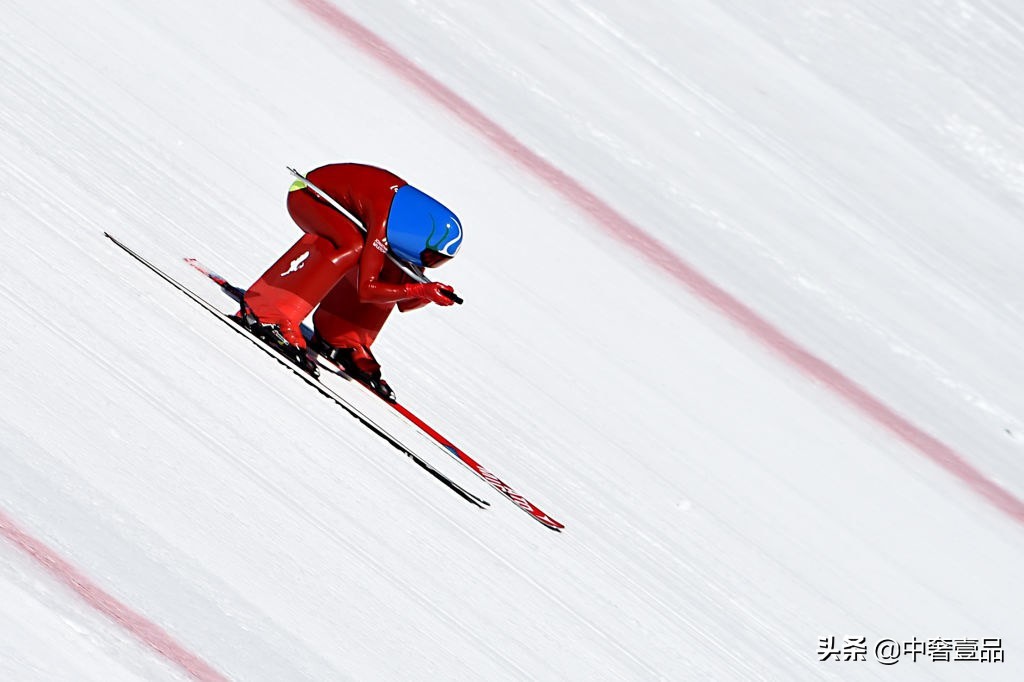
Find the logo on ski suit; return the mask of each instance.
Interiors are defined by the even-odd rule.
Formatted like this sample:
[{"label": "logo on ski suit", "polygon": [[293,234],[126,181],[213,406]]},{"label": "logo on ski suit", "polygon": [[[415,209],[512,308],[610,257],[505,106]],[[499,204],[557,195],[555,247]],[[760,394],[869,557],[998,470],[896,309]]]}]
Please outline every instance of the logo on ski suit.
[{"label": "logo on ski suit", "polygon": [[310,254],[309,250],[292,261],[288,270],[279,276],[284,277],[297,271],[303,267],[307,258],[308,258]]}]

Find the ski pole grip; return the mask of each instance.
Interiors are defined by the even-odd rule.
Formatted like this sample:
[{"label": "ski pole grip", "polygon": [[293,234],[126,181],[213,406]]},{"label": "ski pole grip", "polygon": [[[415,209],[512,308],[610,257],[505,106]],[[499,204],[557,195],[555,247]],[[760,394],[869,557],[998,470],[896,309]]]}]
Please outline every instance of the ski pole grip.
[{"label": "ski pole grip", "polygon": [[450,299],[455,303],[460,305],[464,303],[463,299],[453,292],[442,289],[441,294]]}]

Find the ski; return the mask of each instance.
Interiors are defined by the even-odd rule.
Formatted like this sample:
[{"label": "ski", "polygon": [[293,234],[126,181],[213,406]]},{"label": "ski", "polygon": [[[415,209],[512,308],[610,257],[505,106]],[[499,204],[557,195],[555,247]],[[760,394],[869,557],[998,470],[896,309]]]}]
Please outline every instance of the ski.
[{"label": "ski", "polygon": [[561,531],[565,526],[551,517],[496,476],[401,404],[384,401],[429,436],[444,450],[471,470],[501,494],[546,527],[556,531]]},{"label": "ski", "polygon": [[[399,403],[386,401],[370,391],[434,441],[444,452],[468,468],[505,497],[546,527],[560,532],[565,526],[551,517],[459,448],[407,408]],[[202,264],[194,258],[184,258],[186,263],[218,285],[222,291],[238,303],[244,295],[245,290],[232,284],[223,277]],[[332,372],[350,378],[338,364],[320,355],[320,362],[327,365]],[[352,382],[363,386],[356,381]]]},{"label": "ski", "polygon": [[[230,315],[226,315],[205,299],[140,255],[111,234],[104,232],[105,236],[122,250],[200,306],[209,313],[254,344],[313,388],[340,407],[370,430],[379,436],[465,500],[477,507],[485,509],[490,506],[489,502],[473,494],[432,466],[392,434],[355,407],[334,390],[318,381],[314,377],[274,350],[259,338],[233,320]],[[230,286],[225,281],[221,286],[231,296]]]}]

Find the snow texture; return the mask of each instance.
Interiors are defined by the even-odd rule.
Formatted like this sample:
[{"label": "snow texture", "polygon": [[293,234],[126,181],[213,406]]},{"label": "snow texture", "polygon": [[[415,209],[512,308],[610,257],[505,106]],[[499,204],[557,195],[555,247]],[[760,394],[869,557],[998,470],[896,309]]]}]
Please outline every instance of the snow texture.
[{"label": "snow texture", "polygon": [[[968,485],[770,349],[565,200],[564,195],[323,20],[322,0],[140,3],[6,1],[0,31],[0,377],[0,513],[228,680],[448,679],[607,680],[1024,679],[1024,526]],[[793,339],[1017,498],[1024,496],[1024,366],[1020,361],[1024,300],[1020,263],[1024,247],[1024,8],[1010,0],[530,1],[395,0],[335,5]],[[467,230],[461,256],[435,275],[454,285],[467,304],[394,316],[375,349],[402,401],[568,528],[548,532],[366,396],[340,385],[443,470],[493,503],[487,512],[473,508],[103,238],[108,230],[229,310],[229,302],[180,261],[192,255],[245,286],[299,236],[284,209],[289,164],[304,170],[341,159],[383,165],[454,208]],[[16,543],[0,538],[0,678],[12,680],[182,680],[189,674],[86,599]],[[1005,663],[875,662],[873,644],[880,640],[1002,638]],[[866,662],[819,661],[819,638],[867,637]]]}]

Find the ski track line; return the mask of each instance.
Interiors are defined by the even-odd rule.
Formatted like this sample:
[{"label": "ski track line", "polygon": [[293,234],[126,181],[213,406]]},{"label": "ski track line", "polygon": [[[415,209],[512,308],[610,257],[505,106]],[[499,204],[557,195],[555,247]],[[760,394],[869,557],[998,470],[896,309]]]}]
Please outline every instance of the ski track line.
[{"label": "ski track line", "polygon": [[326,0],[292,0],[303,10],[344,37],[355,47],[384,66],[395,75],[480,134],[527,171],[590,217],[612,239],[631,250],[704,300],[802,373],[819,382],[871,420],[893,433],[896,437],[963,482],[972,490],[1018,523],[1024,524],[1024,501],[987,477],[955,450],[914,424],[834,367],[800,345],[763,317],[702,274],[575,179],[533,151],[468,101],[401,53],[384,39]]},{"label": "ski track line", "polygon": [[[67,560],[42,541],[23,530],[4,510],[0,508],[0,537],[4,537],[21,550],[58,581],[71,589],[89,606],[104,615],[142,643],[167,660],[179,667],[194,679],[203,682],[229,682],[227,678],[198,656],[187,649],[172,637],[168,632],[103,589]],[[9,300],[17,302],[10,291],[6,291]]]},{"label": "ski track line", "polygon": [[227,678],[179,643],[167,632],[105,591],[43,542],[30,535],[17,526],[4,511],[0,509],[0,536],[5,537],[44,568],[54,577],[77,593],[89,606],[102,613],[155,652],[181,668],[193,678],[202,682],[227,682]]}]

